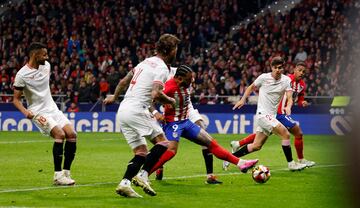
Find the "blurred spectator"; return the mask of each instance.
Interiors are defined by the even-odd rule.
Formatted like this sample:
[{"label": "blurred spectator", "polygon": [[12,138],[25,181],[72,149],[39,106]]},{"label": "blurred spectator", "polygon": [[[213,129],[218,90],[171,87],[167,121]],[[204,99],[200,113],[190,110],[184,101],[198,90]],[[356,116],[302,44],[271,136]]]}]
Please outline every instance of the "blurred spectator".
[{"label": "blurred spectator", "polygon": [[92,76],[91,78],[90,91],[90,101],[93,103],[97,102],[100,94],[100,89],[99,84],[96,78],[97,77]]},{"label": "blurred spectator", "polygon": [[[113,93],[119,80],[140,61],[154,53],[154,46],[150,43],[156,41],[161,33],[175,33],[182,41],[178,53],[178,62],[173,64],[185,63],[191,65],[196,72],[195,89],[196,95],[202,94],[201,101],[206,104],[210,94],[227,95],[243,80],[245,86],[252,82],[259,74],[271,71],[268,62],[272,56],[279,55],[288,58],[284,73],[291,73],[296,60],[305,61],[309,69],[304,79],[308,86],[306,94],[328,96],[346,94],[343,79],[350,83],[357,81],[352,75],[356,68],[354,61],[359,57],[360,35],[360,7],[357,1],[353,0],[323,1],[303,0],[287,13],[272,13],[266,10],[246,24],[238,24],[247,16],[259,12],[253,1],[181,1],[177,0],[149,2],[133,1],[122,1],[38,0],[36,1],[24,1],[20,4],[13,3],[9,11],[0,19],[0,77],[7,77],[4,86],[10,86],[17,69],[28,61],[25,49],[32,41],[40,41],[48,44],[49,59],[53,67],[51,71],[51,86],[55,94],[66,94],[70,90],[74,92],[73,99],[82,102],[95,102],[104,91],[99,82],[105,79],[109,85],[109,93]],[[236,92],[240,94],[244,86],[240,86]],[[94,84],[92,76],[98,77]],[[216,89],[216,93],[211,89],[214,85]],[[225,102],[222,98],[215,102]],[[85,79],[85,85],[80,83]],[[72,90],[68,87],[71,82]]]},{"label": "blurred spectator", "polygon": [[102,77],[99,83],[100,91],[100,96],[101,94],[102,98],[105,98],[107,94],[108,93],[110,88],[109,87],[109,83],[104,79],[106,78]]},{"label": "blurred spectator", "polygon": [[81,80],[80,82],[80,86],[78,90],[78,100],[79,104],[81,102],[90,102],[90,92],[91,90],[89,86],[88,86],[84,80]]},{"label": "blurred spectator", "polygon": [[235,104],[239,101],[241,97],[239,96],[241,95],[238,95],[236,88],[233,88],[230,93],[230,95],[228,99],[228,102],[234,105]]},{"label": "blurred spectator", "polygon": [[307,54],[303,47],[301,47],[300,46],[299,51],[296,55],[294,59],[295,62],[300,61],[304,61],[302,62],[306,61],[307,57]]},{"label": "blurred spectator", "polygon": [[234,77],[232,76],[229,77],[229,78],[225,80],[225,84],[224,87],[228,94],[232,94],[232,90],[237,88],[237,82],[236,82]]},{"label": "blurred spectator", "polygon": [[115,67],[113,66],[110,67],[110,72],[107,77],[107,81],[109,84],[110,89],[110,93],[113,94],[120,79],[120,73],[117,71],[115,71]]},{"label": "blurred spectator", "polygon": [[76,103],[74,102],[72,102],[69,107],[68,106],[67,112],[79,112],[80,110]]}]

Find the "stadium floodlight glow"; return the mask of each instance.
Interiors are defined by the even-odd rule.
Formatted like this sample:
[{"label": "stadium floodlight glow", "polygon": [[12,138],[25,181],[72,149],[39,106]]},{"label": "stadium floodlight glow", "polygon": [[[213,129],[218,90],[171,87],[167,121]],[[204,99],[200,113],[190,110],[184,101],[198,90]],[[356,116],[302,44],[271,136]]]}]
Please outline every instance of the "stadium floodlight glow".
[{"label": "stadium floodlight glow", "polygon": [[278,3],[277,1],[274,2],[276,6]]},{"label": "stadium floodlight glow", "polygon": [[279,14],[281,11],[282,10],[278,10]]},{"label": "stadium floodlight glow", "polygon": [[256,18],[257,16],[255,13],[254,17]]},{"label": "stadium floodlight glow", "polygon": [[261,10],[261,13],[264,13],[264,10]]},{"label": "stadium floodlight glow", "polygon": [[248,23],[250,20],[251,19],[247,19]]},{"label": "stadium floodlight glow", "polygon": [[287,8],[289,6],[286,5],[283,7]]},{"label": "stadium floodlight glow", "polygon": [[272,7],[269,5],[268,8],[269,9]]},{"label": "stadium floodlight glow", "polygon": [[294,1],[292,1],[291,4],[294,4]]}]

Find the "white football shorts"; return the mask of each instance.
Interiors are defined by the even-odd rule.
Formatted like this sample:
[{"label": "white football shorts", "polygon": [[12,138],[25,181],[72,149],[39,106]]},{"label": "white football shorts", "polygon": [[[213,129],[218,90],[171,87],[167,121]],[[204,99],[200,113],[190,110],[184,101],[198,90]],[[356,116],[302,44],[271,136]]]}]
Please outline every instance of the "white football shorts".
[{"label": "white football shorts", "polygon": [[128,109],[130,108],[125,109],[119,108],[116,118],[120,121],[119,122],[121,130],[124,135],[129,146],[133,149],[141,145],[147,145],[145,138],[150,140],[163,133],[163,131],[160,125],[147,109]]},{"label": "white football shorts", "polygon": [[255,120],[255,122],[257,126],[256,130],[257,132],[261,132],[268,136],[270,135],[274,127],[281,123],[276,119],[277,118],[273,115],[267,114],[265,115],[257,114]]},{"label": "white football shorts", "polygon": [[35,124],[42,134],[49,136],[51,135],[50,133],[52,129],[56,126],[58,126],[62,129],[65,125],[70,124],[71,126],[71,123],[65,116],[61,111],[53,111],[55,112],[47,113],[39,113],[34,116],[32,120],[34,124]]}]

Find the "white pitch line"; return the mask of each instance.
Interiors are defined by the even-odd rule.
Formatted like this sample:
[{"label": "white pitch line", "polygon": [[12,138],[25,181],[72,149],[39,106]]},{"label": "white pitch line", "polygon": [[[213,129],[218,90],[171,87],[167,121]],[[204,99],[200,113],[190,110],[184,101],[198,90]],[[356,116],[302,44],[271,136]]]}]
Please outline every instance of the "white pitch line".
[{"label": "white pitch line", "polygon": [[[73,188],[82,187],[88,187],[105,185],[112,184],[116,184],[119,182],[100,182],[102,183],[97,183],[83,184],[72,186],[59,186],[39,187],[23,189],[18,189],[0,190],[0,194],[3,193],[25,192],[30,191],[37,191],[55,189]],[[195,178],[207,176],[204,174],[198,174],[196,175],[183,176],[169,177],[164,177],[164,180],[173,180],[182,179]],[[332,164],[328,165],[318,165],[310,168],[312,169],[321,168],[325,168],[338,167],[345,166],[345,164]],[[222,176],[231,175],[239,175],[244,173],[238,172],[228,172],[226,173],[217,173],[216,175]],[[283,168],[279,169],[272,169],[271,172],[288,171],[290,171],[286,168]]]},{"label": "white pitch line", "polygon": [[53,140],[30,140],[28,141],[8,141],[0,142],[0,144],[18,144],[33,143],[44,143],[53,142]]},{"label": "white pitch line", "polygon": [[[31,207],[19,206],[0,206],[0,208],[29,208]],[[42,207],[45,208],[47,207]]]}]

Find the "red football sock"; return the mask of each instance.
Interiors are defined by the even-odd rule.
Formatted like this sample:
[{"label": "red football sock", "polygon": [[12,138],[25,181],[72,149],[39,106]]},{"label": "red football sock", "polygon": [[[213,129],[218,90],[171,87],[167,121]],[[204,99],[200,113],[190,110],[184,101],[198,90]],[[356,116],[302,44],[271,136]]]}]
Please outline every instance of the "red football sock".
[{"label": "red football sock", "polygon": [[159,160],[151,170],[149,174],[149,175],[155,171],[159,168],[165,163],[171,159],[175,156],[175,152],[168,150],[166,150],[161,156],[159,159]]},{"label": "red football sock", "polygon": [[214,140],[212,140],[208,148],[209,148],[210,152],[218,158],[224,160],[225,160],[233,164],[237,165],[239,161],[239,158],[231,154],[231,153],[221,146]]},{"label": "red football sock", "polygon": [[253,143],[253,142],[255,138],[256,134],[254,133],[255,134],[251,134],[246,137],[243,139],[239,141],[239,145],[242,146],[244,145]]},{"label": "red football sock", "polygon": [[298,137],[295,137],[294,143],[298,158],[298,159],[302,159],[304,158],[303,153],[303,140],[302,136]]}]

